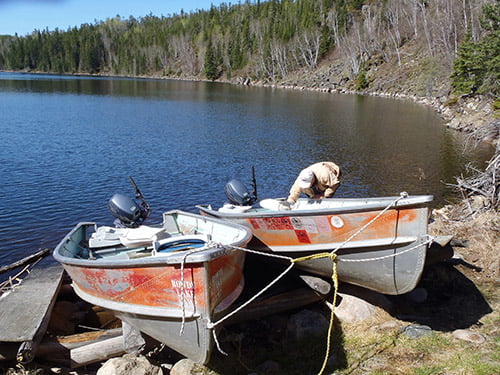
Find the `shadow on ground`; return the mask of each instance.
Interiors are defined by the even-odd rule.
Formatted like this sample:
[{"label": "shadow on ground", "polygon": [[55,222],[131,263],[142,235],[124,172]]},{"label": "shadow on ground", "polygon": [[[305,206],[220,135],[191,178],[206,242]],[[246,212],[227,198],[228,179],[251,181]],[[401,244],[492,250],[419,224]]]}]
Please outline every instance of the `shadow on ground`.
[{"label": "shadow on ground", "polygon": [[411,295],[394,296],[389,298],[394,307],[393,316],[399,319],[429,326],[434,330],[446,332],[458,329],[466,329],[477,323],[485,315],[491,313],[492,309],[476,285],[453,265],[447,261],[426,267],[421,280],[417,288],[422,288],[427,294],[427,298],[422,302],[415,302]]}]

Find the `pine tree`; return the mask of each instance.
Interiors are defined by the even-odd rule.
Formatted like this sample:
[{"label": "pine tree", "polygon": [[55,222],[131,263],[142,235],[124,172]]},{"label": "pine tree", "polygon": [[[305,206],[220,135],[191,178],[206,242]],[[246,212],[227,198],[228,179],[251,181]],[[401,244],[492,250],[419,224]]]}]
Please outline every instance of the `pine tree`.
[{"label": "pine tree", "polygon": [[210,40],[205,55],[204,70],[205,74],[208,79],[213,80],[218,79],[219,75],[216,59],[215,52],[211,42]]},{"label": "pine tree", "polygon": [[456,59],[454,60],[453,72],[451,76],[454,93],[461,94],[490,93],[495,95],[499,95],[500,69],[500,0],[496,0],[496,4],[486,5],[483,8],[484,19],[481,24],[487,33],[482,39],[474,43],[468,35],[461,43]]},{"label": "pine tree", "polygon": [[457,57],[454,62],[452,77],[452,86],[456,94],[467,94],[476,92],[481,83],[482,77],[484,73],[484,66],[482,57],[479,52],[477,44],[472,41],[469,34],[462,42],[459,49]]}]

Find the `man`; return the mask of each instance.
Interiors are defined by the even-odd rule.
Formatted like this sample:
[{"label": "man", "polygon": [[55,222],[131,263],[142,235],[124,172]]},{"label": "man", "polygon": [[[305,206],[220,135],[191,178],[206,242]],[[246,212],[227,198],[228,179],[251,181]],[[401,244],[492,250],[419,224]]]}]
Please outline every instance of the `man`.
[{"label": "man", "polygon": [[304,193],[311,198],[317,200],[324,198],[329,198],[333,196],[340,183],[339,178],[341,174],[340,169],[334,162],[318,162],[302,170],[296,180],[291,189],[287,199],[288,205],[294,204],[302,193]]}]

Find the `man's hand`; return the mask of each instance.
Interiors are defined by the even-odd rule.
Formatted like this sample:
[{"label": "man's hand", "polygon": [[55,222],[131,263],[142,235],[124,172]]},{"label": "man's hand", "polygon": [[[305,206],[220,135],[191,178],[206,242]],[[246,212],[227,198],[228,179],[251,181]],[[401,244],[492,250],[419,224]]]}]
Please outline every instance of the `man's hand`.
[{"label": "man's hand", "polygon": [[291,210],[291,205],[293,205],[289,202],[285,200],[286,201],[281,201],[279,205],[279,209],[282,210]]}]

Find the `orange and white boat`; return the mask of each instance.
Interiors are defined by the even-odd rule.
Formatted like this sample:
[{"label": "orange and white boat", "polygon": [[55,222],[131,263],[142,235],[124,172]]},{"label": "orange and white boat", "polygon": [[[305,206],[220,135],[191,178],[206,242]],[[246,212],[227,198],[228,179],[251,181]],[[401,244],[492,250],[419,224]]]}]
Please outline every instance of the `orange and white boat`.
[{"label": "orange and white boat", "polygon": [[[130,231],[122,228],[98,228],[95,223],[81,222],[67,234],[54,250],[54,258],[61,263],[71,278],[74,290],[84,300],[112,311],[120,319],[196,362],[207,363],[213,346],[212,328],[209,323],[214,321],[226,311],[241,293],[244,284],[243,271],[245,252],[234,248],[245,246],[251,237],[251,231],[242,226],[216,219],[176,210],[164,213],[162,224],[155,226],[139,225],[130,238],[123,240]],[[152,236],[149,240],[138,231]]]},{"label": "orange and white boat", "polygon": [[301,198],[289,208],[283,205],[283,199],[263,199],[258,206],[253,204],[257,201],[238,180],[232,180],[226,187],[226,194],[230,202],[217,209],[207,205],[198,205],[202,215],[214,217],[245,226],[251,230],[254,236],[249,248],[302,260],[295,263],[297,267],[320,276],[331,277],[333,270],[333,261],[331,257],[317,255],[336,253],[337,271],[340,280],[383,293],[393,295],[406,293],[414,289],[421,276],[425,261],[427,248],[431,240],[427,233],[429,205],[433,198],[429,195],[409,196],[405,194],[394,197],[366,198],[331,198],[319,200]]}]

